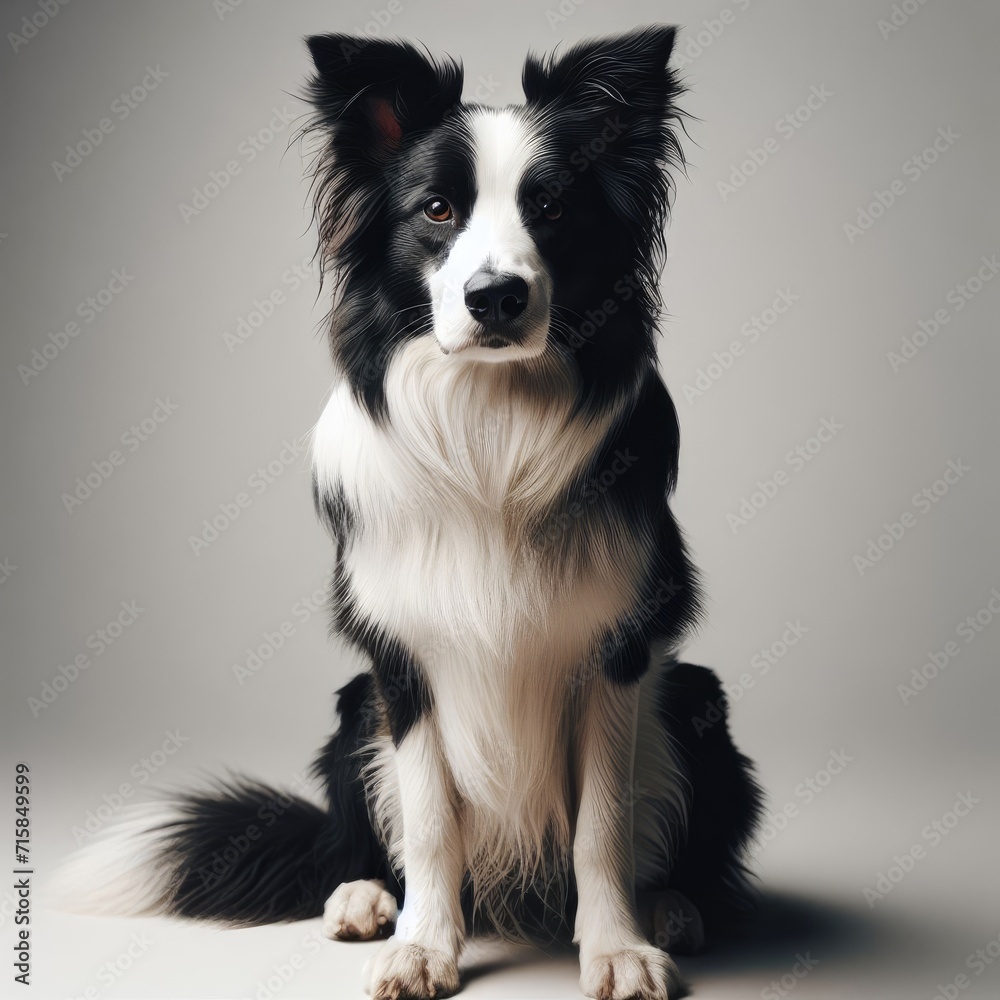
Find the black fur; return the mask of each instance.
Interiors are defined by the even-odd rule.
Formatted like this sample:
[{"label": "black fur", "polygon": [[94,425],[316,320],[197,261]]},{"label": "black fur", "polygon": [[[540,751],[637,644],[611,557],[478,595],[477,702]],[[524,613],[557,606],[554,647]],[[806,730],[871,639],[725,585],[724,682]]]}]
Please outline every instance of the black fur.
[{"label": "black fur", "polygon": [[[567,360],[578,387],[577,415],[594,416],[616,399],[631,400],[589,466],[537,524],[524,526],[538,553],[557,567],[586,533],[564,525],[621,524],[652,540],[648,569],[635,607],[604,636],[597,661],[615,683],[634,685],[648,668],[649,647],[673,650],[699,616],[699,588],[668,501],[677,477],[679,430],[673,403],[655,368],[655,336],[660,307],[658,284],[671,189],[667,166],[683,163],[677,136],[679,83],[667,65],[675,34],[671,28],[653,27],[573,47],[557,58],[529,58],[524,68],[525,117],[544,124],[547,148],[522,185],[523,217],[553,278],[551,346]],[[429,332],[431,317],[423,275],[427,265],[446,256],[454,236],[446,226],[432,232],[413,221],[428,190],[441,192],[468,214],[477,196],[459,64],[432,60],[406,43],[327,35],[308,39],[317,72],[308,91],[317,113],[310,128],[323,138],[314,182],[323,267],[337,279],[337,300],[330,324],[331,352],[357,398],[377,421],[388,419],[384,381],[389,359],[405,340]],[[339,882],[380,877],[401,901],[403,889],[371,824],[362,776],[365,746],[387,730],[397,744],[431,703],[420,666],[398,640],[358,613],[342,554],[357,520],[341,490],[328,495],[315,488],[316,507],[339,547],[334,577],[335,628],[370,658],[373,668],[338,691],[339,727],[313,766],[326,791],[323,808],[243,780],[186,800],[182,819],[165,830],[164,862],[176,875],[163,904],[178,915],[249,924],[316,916]],[[656,696],[689,782],[688,821],[670,870],[642,889],[677,888],[699,908],[710,928],[726,921],[750,896],[741,857],[757,821],[761,795],[723,723],[699,735],[692,720],[706,701],[723,700],[715,674],[702,667],[674,663]],[[531,886],[520,898],[520,924],[541,939],[569,937],[575,904],[571,873],[563,872],[568,889],[554,910],[546,885]],[[566,204],[558,225],[540,210],[542,195]],[[466,917],[475,930],[507,929],[481,924],[466,891]]]},{"label": "black fur", "polygon": [[[744,851],[749,847],[762,810],[763,795],[754,778],[752,762],[736,749],[728,730],[726,701],[718,677],[708,668],[679,662],[666,674],[659,696],[659,710],[691,786],[687,833],[667,877],[667,885],[688,897],[699,908],[708,932],[720,930],[753,907],[754,896],[744,863]],[[699,731],[695,723],[707,700],[720,706],[723,718],[709,730]]]},{"label": "black fur", "polygon": [[183,818],[163,829],[165,837],[160,861],[175,873],[166,903],[170,912],[181,917],[218,920],[237,925],[251,925],[312,917],[348,867],[346,855],[340,871],[330,868],[318,850],[320,838],[327,825],[327,813],[305,801],[259,783],[241,779],[219,784],[213,791],[186,797],[181,806]]},{"label": "black fur", "polygon": [[331,34],[307,39],[317,72],[307,94],[316,110],[310,131],[320,131],[324,140],[316,167],[314,189],[321,255],[325,270],[335,272],[340,300],[330,322],[337,333],[330,338],[334,360],[345,371],[359,398],[373,414],[385,414],[384,376],[389,357],[400,342],[427,331],[426,292],[413,257],[441,251],[442,247],[407,247],[398,232],[407,227],[415,191],[431,181],[442,187],[455,187],[472,197],[471,154],[463,147],[457,121],[463,78],[461,66],[449,59],[434,63],[408,43],[365,39]]},{"label": "black fur", "polygon": [[[616,652],[624,642],[637,647],[629,668],[617,661],[606,668],[610,677],[621,682],[638,680],[647,670],[649,646],[672,651],[698,619],[700,612],[700,589],[679,529],[667,502],[676,481],[679,444],[679,430],[673,402],[656,373],[650,371],[631,411],[624,416],[582,479],[593,484],[600,470],[615,469],[615,460],[628,465],[607,489],[605,497],[609,515],[640,530],[650,530],[654,538],[653,555],[635,608],[613,638]],[[644,658],[638,647],[644,643],[647,654]]]},{"label": "black fur", "polygon": [[341,882],[367,878],[384,878],[394,885],[387,858],[370,825],[360,768],[362,761],[357,752],[374,733],[378,720],[371,674],[361,674],[337,692],[338,728],[316,759],[311,772],[324,785],[324,808],[262,784],[243,779],[218,782],[215,788],[182,799],[182,820],[165,827],[161,863],[176,874],[161,904],[177,916],[220,921],[236,925],[255,925],[314,917],[322,913],[323,903]]},{"label": "black fur", "polygon": [[[360,771],[365,758],[360,752],[379,727],[382,708],[371,674],[358,675],[337,693],[339,728],[320,753],[312,768],[327,793],[324,809],[256,783],[231,782],[223,794],[190,796],[184,804],[185,820],[171,827],[163,861],[179,872],[167,909],[178,916],[249,925],[318,917],[328,896],[342,881],[382,878],[401,904],[405,882],[395,879],[385,852],[371,826]],[[761,794],[752,776],[751,762],[734,747],[724,719],[700,734],[693,723],[707,701],[726,707],[719,681],[708,668],[678,662],[663,676],[657,707],[673,738],[673,746],[689,781],[689,822],[671,869],[654,882],[637,887],[641,890],[672,889],[682,892],[700,911],[708,933],[719,931],[748,910],[754,897],[742,860],[761,810]],[[571,879],[556,911],[547,885],[518,887],[518,923],[537,943],[570,942],[576,901]],[[474,910],[471,890],[466,889],[463,900],[469,931],[510,933],[510,928],[490,925]],[[249,828],[260,830],[261,836],[249,839]]]},{"label": "black fur", "polygon": [[[674,104],[682,88],[667,64],[674,42],[674,28],[655,25],[616,37],[580,43],[563,54],[543,60],[529,56],[524,68],[523,85],[529,111],[553,124],[546,131],[547,157],[535,167],[547,190],[569,205],[549,248],[541,248],[555,275],[553,338],[562,342],[581,373],[585,404],[603,404],[655,362],[656,323],[660,308],[659,279],[666,256],[664,234],[671,192],[669,166],[684,164],[676,129],[682,115]],[[577,249],[586,243],[601,251],[582,255]],[[603,308],[607,301],[615,306],[615,312]]]}]

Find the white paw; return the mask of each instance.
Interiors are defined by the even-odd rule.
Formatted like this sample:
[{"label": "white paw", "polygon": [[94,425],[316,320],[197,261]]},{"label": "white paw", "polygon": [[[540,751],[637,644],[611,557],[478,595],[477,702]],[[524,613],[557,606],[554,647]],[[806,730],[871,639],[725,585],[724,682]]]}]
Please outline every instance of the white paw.
[{"label": "white paw", "polygon": [[327,938],[345,940],[367,940],[375,937],[383,928],[396,922],[397,914],[397,904],[395,898],[384,889],[384,882],[375,880],[361,880],[341,884],[326,902],[323,917],[323,931]]},{"label": "white paw", "polygon": [[669,1000],[682,994],[683,981],[676,966],[670,958],[656,947],[646,944],[637,944],[632,947],[582,960],[580,987],[583,993],[596,1000]]},{"label": "white paw", "polygon": [[366,989],[374,1000],[429,1000],[448,996],[457,991],[460,984],[457,963],[453,957],[440,950],[425,947],[414,942],[405,942],[392,937],[382,948],[371,963]]}]

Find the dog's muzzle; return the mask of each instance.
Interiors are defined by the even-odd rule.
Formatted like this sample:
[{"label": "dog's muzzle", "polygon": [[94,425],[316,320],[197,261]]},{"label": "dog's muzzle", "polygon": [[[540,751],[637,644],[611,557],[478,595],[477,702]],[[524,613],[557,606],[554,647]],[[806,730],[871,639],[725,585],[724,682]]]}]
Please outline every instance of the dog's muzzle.
[{"label": "dog's muzzle", "polygon": [[480,346],[492,348],[502,348],[520,342],[522,331],[517,321],[528,307],[530,292],[527,282],[521,277],[511,274],[500,274],[486,270],[478,270],[470,277],[463,287],[465,307],[478,325],[475,341]]}]

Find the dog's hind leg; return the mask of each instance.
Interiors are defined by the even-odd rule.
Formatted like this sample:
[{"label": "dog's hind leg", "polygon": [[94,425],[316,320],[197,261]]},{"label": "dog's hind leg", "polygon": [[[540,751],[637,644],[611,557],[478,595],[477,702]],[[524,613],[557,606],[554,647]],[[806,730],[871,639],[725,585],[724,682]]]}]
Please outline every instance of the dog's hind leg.
[{"label": "dog's hind leg", "polygon": [[704,924],[699,910],[681,893],[668,889],[658,890],[637,890],[637,912],[640,924],[648,939],[658,947],[673,954],[695,955],[701,952],[705,944]]},{"label": "dog's hind leg", "polygon": [[667,664],[658,686],[657,710],[669,739],[672,757],[686,777],[688,801],[682,838],[675,845],[665,886],[691,901],[703,919],[708,937],[753,907],[754,893],[745,863],[761,810],[762,793],[754,778],[751,763],[735,746],[728,731],[726,698],[718,678],[710,669],[686,663]]}]

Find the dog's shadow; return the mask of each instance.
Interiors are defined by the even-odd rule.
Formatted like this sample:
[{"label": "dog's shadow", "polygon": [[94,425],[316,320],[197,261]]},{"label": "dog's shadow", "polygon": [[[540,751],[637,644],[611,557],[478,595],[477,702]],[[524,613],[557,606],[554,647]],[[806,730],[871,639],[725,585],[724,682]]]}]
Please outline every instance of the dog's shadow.
[{"label": "dog's shadow", "polygon": [[681,969],[691,981],[737,978],[759,981],[763,984],[786,975],[797,965],[806,972],[821,955],[825,967],[838,964],[845,968],[860,966],[882,954],[895,951],[896,945],[903,937],[899,929],[861,910],[839,903],[771,890],[762,894],[755,914],[701,955],[678,959]]},{"label": "dog's shadow", "polygon": [[[775,891],[762,893],[754,916],[700,955],[676,957],[683,976],[696,986],[686,996],[696,995],[698,982],[738,979],[765,984],[790,973],[797,963],[804,968],[819,955],[827,968],[839,964],[847,976],[873,962],[892,958],[915,947],[915,930],[844,904]],[[463,964],[463,981],[466,985],[491,974],[517,970],[530,975],[530,967],[550,966],[555,962],[576,978],[576,955],[573,949],[550,949],[543,953],[534,949],[485,943],[468,953]],[[844,992],[845,1000],[861,993]]]}]

